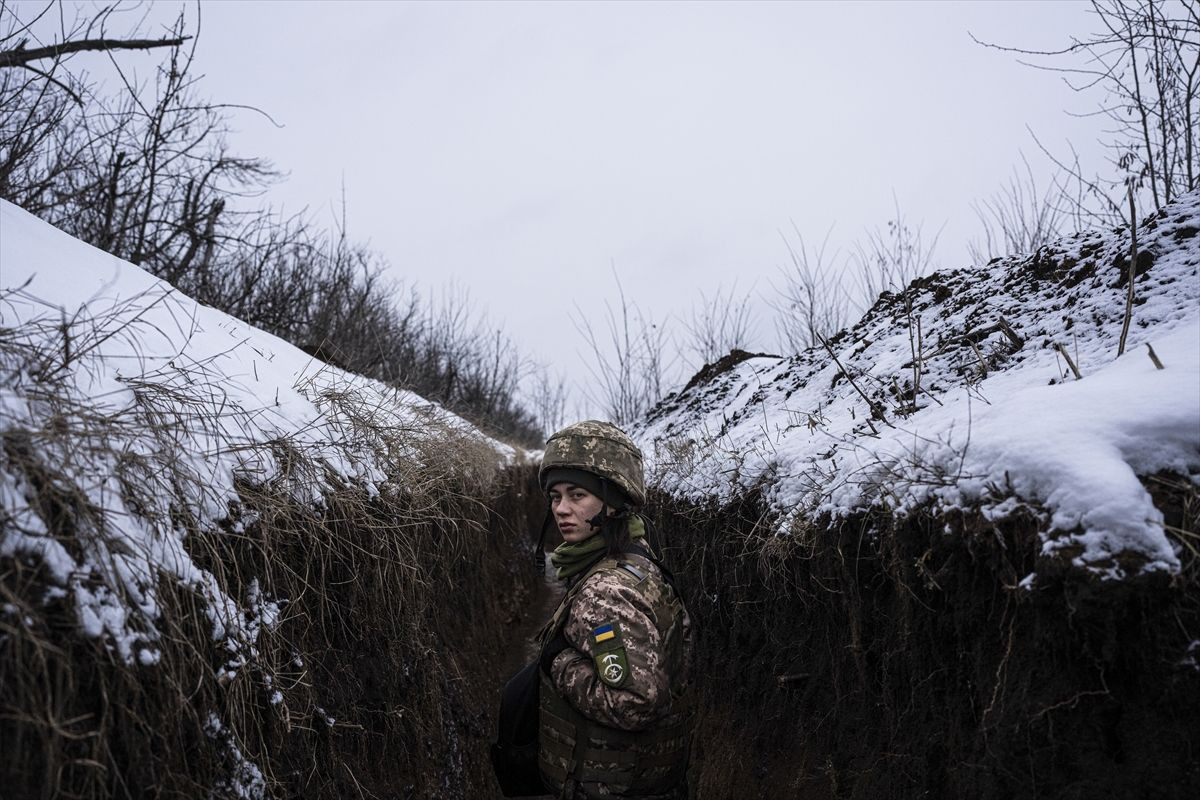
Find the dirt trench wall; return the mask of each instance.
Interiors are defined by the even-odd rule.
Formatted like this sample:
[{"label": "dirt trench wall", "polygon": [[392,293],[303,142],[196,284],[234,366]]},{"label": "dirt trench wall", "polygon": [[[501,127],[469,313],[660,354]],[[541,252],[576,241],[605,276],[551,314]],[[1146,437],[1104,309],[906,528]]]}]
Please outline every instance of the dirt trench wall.
[{"label": "dirt trench wall", "polygon": [[[761,508],[752,500],[723,508],[699,508],[654,496],[659,541],[682,583],[698,633],[695,677],[700,710],[690,779],[698,798],[763,797],[828,798],[1188,798],[1200,796],[1200,603],[1197,560],[1190,558],[1179,578],[1108,584],[1038,563],[1043,578],[1033,593],[1016,587],[1033,570],[1039,547],[1035,514],[1019,515],[995,525],[973,516],[915,518],[898,524],[889,519],[864,517],[774,540],[761,534]],[[1170,524],[1196,536],[1196,491],[1158,492]]]},{"label": "dirt trench wall", "polygon": [[[230,675],[222,668],[230,656],[213,637],[209,619],[186,587],[163,586],[162,659],[153,666],[125,665],[99,640],[81,635],[73,608],[62,602],[45,603],[46,581],[36,560],[0,557],[0,598],[7,606],[0,622],[0,795],[9,800],[70,797],[191,798],[255,796],[321,798],[474,798],[491,796],[494,785],[486,745],[494,732],[495,668],[508,651],[506,621],[518,616],[535,581],[524,520],[542,510],[530,469],[517,469],[485,485],[441,475],[404,497],[370,496],[350,487],[328,494],[324,507],[300,506],[271,486],[243,487],[241,508],[232,510],[228,531],[196,531],[186,540],[192,556],[237,595],[251,590],[282,601],[282,621],[259,638],[259,658]],[[52,534],[70,538],[65,527]]]}]

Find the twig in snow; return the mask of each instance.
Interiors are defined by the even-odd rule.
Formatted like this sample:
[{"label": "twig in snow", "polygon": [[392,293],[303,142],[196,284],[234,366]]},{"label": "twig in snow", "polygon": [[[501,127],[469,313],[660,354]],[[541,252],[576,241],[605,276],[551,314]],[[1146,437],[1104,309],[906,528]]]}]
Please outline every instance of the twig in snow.
[{"label": "twig in snow", "polygon": [[[881,406],[866,395],[840,361],[826,339],[818,333],[817,337],[824,348],[829,354],[839,369],[859,395],[868,404],[873,416],[886,424],[890,424],[887,419]],[[873,433],[879,434],[868,418],[867,422]]]},{"label": "twig in snow", "polygon": [[1130,215],[1130,226],[1131,244],[1126,302],[1125,311],[1118,349],[1118,358],[1123,354],[1132,315],[1132,310],[1134,299],[1134,284],[1137,269],[1136,265],[1138,252],[1137,247],[1136,227],[1137,223],[1133,187],[1131,183],[1128,188],[1128,195]]},{"label": "twig in snow", "polygon": [[980,350],[975,342],[968,337],[967,340],[974,352],[980,364],[981,370],[981,379],[986,379],[988,376],[988,368]]},{"label": "twig in snow", "polygon": [[905,320],[912,359],[911,363],[912,375],[912,394],[910,411],[914,413],[917,409],[917,399],[919,394],[922,374],[922,339],[921,318],[919,314],[914,315],[911,292],[907,289],[903,293],[905,314]]},{"label": "twig in snow", "polygon": [[1157,369],[1160,370],[1164,369],[1164,365],[1158,357],[1151,345],[1148,341],[1146,345],[1149,357]]},{"label": "twig in snow", "polygon": [[1077,380],[1082,379],[1081,373],[1065,348],[1061,343],[1055,342],[1055,347],[1065,360]]}]

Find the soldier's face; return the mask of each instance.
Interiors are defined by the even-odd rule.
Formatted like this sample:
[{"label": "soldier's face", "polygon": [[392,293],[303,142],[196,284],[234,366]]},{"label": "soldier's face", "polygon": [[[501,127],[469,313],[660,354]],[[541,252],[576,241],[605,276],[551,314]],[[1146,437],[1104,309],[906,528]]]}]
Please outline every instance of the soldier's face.
[{"label": "soldier's face", "polygon": [[604,504],[600,498],[580,487],[570,483],[562,482],[551,487],[549,493],[552,512],[564,541],[571,543],[583,541],[595,533],[599,529],[590,525],[588,520],[599,514]]}]

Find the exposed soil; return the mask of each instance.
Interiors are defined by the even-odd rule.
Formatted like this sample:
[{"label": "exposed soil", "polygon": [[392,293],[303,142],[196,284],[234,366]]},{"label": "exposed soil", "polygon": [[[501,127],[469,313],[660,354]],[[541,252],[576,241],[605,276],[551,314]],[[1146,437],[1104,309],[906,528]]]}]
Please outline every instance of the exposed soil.
[{"label": "exposed soil", "polygon": [[[1200,563],[1191,556],[1177,578],[1107,584],[1039,561],[1038,514],[1027,511],[993,523],[968,514],[897,521],[864,516],[780,537],[764,535],[761,508],[753,496],[726,507],[697,507],[654,494],[655,544],[680,581],[697,631],[694,677],[699,707],[690,780],[696,798],[776,797],[821,800],[948,798],[1190,798],[1200,795]],[[374,595],[352,559],[320,565],[339,615],[321,635],[337,646],[308,665],[314,699],[335,721],[331,727],[262,705],[258,759],[268,758],[285,797],[499,798],[488,757],[501,685],[532,653],[530,639],[557,602],[557,582],[537,574],[528,555],[544,510],[531,467],[514,469],[501,496],[488,501],[483,552],[438,554],[422,576],[432,590],[424,628],[391,629],[389,615],[362,604]],[[100,775],[81,796],[146,796],[130,788],[170,773],[163,796],[199,796],[206,776],[172,760],[203,744],[188,721],[169,729],[158,719],[151,671],[121,676],[94,646],[77,642],[46,665],[45,680],[69,682],[74,693],[58,695],[62,718],[77,728],[119,708],[112,691],[141,692],[140,718],[118,719],[111,764],[124,766],[124,787]],[[1200,528],[1200,494],[1185,477],[1156,474],[1146,482],[1181,542]],[[5,797],[45,796],[38,741],[8,719],[4,745],[31,754],[27,761],[5,760]],[[20,563],[0,563],[11,588],[37,583]],[[1034,592],[1018,589],[1018,582],[1036,569],[1040,577]],[[435,546],[447,532],[431,529],[420,534]],[[297,630],[287,640],[303,643],[307,634]]]},{"label": "exposed soil", "polygon": [[[655,496],[666,559],[681,579],[698,630],[696,676],[701,706],[690,781],[697,797],[894,798],[1188,798],[1200,796],[1200,645],[1200,592],[1195,558],[1177,579],[1103,584],[1084,574],[1052,573],[1039,561],[1038,516],[1029,512],[993,523],[968,515],[895,521],[862,517],[784,538],[764,539],[755,529],[761,518],[756,502],[703,510]],[[1198,493],[1184,481],[1157,475],[1155,482],[1168,519],[1195,536]],[[1044,577],[1032,593],[1017,588],[1017,582],[1037,566]]]}]

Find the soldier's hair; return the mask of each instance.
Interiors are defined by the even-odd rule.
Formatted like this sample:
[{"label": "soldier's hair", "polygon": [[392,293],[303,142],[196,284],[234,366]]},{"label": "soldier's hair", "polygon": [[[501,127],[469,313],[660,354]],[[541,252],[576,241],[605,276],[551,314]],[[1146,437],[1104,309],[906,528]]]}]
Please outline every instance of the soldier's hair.
[{"label": "soldier's hair", "polygon": [[[602,507],[598,515],[587,522],[600,528],[600,532],[607,543],[607,554],[612,557],[629,551],[631,540],[629,529],[629,518],[631,514],[626,495],[606,479],[601,479],[601,493]],[[618,497],[616,509],[612,514],[608,513],[611,506],[609,502],[610,494],[614,494]]]}]

